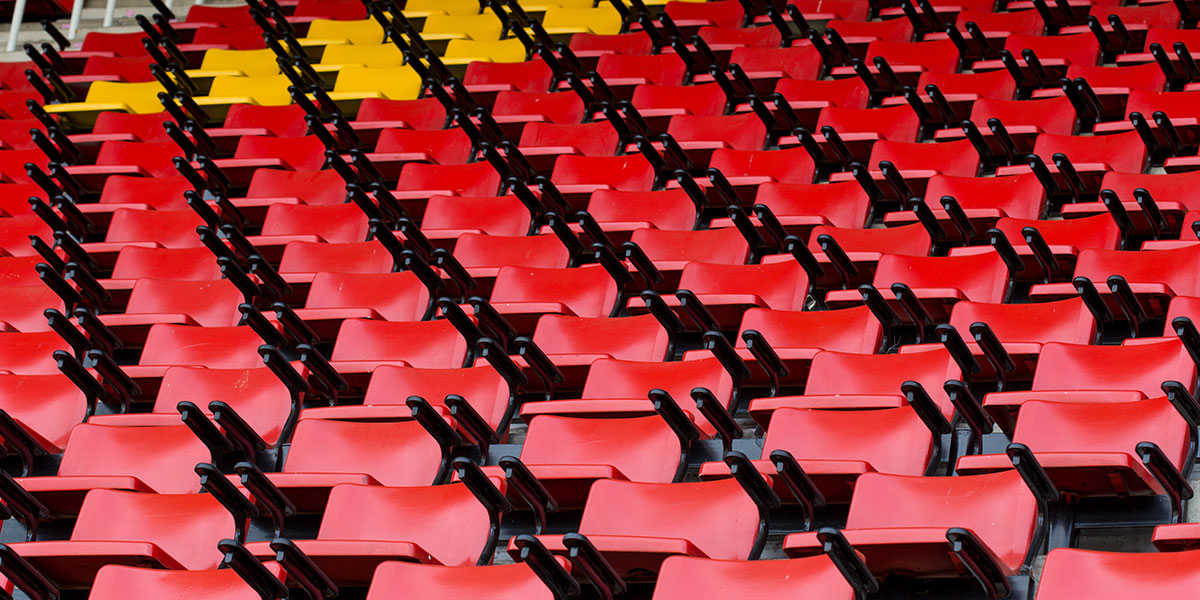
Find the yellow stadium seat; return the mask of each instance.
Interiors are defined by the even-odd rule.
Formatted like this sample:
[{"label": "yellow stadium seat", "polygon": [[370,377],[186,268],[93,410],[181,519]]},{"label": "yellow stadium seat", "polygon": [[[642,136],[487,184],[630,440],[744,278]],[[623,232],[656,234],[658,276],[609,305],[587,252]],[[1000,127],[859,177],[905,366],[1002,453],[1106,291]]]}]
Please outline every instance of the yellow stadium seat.
[{"label": "yellow stadium seat", "polygon": [[610,35],[620,33],[622,25],[622,18],[615,8],[608,4],[593,8],[573,8],[559,7],[547,9],[541,24],[551,36],[564,38],[559,41],[568,41],[571,34],[580,32],[602,35]]},{"label": "yellow stadium seat", "polygon": [[373,19],[346,21],[316,19],[311,22],[305,38],[299,40],[301,44],[307,46],[323,41],[321,45],[340,44],[369,45],[378,44],[384,40],[384,33],[382,27]]},{"label": "yellow stadium seat", "polygon": [[339,71],[333,90],[328,95],[347,114],[356,113],[360,102],[368,98],[380,98],[396,100],[406,100],[418,98],[422,86],[422,79],[411,67],[395,67],[377,68],[349,65]]},{"label": "yellow stadium seat", "polygon": [[95,81],[90,86],[83,102],[79,102],[45,105],[46,112],[60,117],[60,122],[67,130],[80,129],[91,129],[97,117],[101,112],[114,111],[130,113],[156,113],[164,110],[157,96],[164,88],[156,81],[141,83],[132,83]]},{"label": "yellow stadium seat", "polygon": [[313,65],[314,71],[322,77],[323,86],[328,88],[334,84],[340,70],[347,66],[354,65],[376,68],[395,67],[400,67],[404,65],[404,56],[398,48],[392,43],[388,42],[383,44],[369,45],[356,45],[342,44],[328,46],[322,58],[322,63]]},{"label": "yellow stadium seat", "polygon": [[526,49],[519,39],[511,38],[505,40],[495,41],[453,40],[448,45],[443,61],[452,71],[456,71],[456,66],[461,65],[464,70],[465,65],[472,61],[497,62],[523,62],[526,58]]},{"label": "yellow stadium seat", "polygon": [[245,76],[249,77],[279,75],[279,69],[275,54],[271,49],[246,50],[209,49],[205,54],[199,69],[186,71],[188,75],[194,79],[210,79],[217,76]]},{"label": "yellow stadium seat", "polygon": [[214,120],[223,120],[230,105],[244,103],[268,106],[286,105],[292,102],[288,89],[291,83],[285,74],[266,77],[242,77],[220,76],[214,78],[208,96],[194,97],[195,102]]},{"label": "yellow stadium seat", "polygon": [[425,18],[434,14],[465,16],[480,14],[480,3],[476,0],[410,0],[405,6],[403,12],[405,16],[411,20],[415,17]]},{"label": "yellow stadium seat", "polygon": [[480,41],[492,41],[499,40],[502,30],[502,23],[494,14],[489,12],[476,15],[432,15],[427,18],[421,32],[423,38],[428,38],[427,34],[435,36],[453,36],[448,39],[460,39],[467,38]]}]

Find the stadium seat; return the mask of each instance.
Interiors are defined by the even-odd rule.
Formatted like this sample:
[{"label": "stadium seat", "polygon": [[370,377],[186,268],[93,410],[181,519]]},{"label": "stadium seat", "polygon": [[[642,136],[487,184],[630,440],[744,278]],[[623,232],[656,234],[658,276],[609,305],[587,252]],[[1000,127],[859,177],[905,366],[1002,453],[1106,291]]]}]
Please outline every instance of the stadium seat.
[{"label": "stadium seat", "polygon": [[[1048,554],[1039,587],[1038,597],[1043,600],[1060,600],[1082,594],[1101,600],[1120,598],[1133,591],[1169,595],[1194,586],[1192,566],[1200,556],[1195,551],[1158,553],[1154,552],[1132,553],[1099,551],[1061,548],[1053,550]],[[1081,577],[1080,573],[1089,573],[1088,577]]]},{"label": "stadium seat", "polygon": [[855,592],[830,560],[824,557],[787,560],[755,561],[721,561],[695,557],[672,556],[663,561],[656,583],[654,598],[658,600],[668,600],[687,597],[702,598],[722,591],[736,588],[753,597],[769,600],[808,596],[826,598],[830,600],[848,600],[854,597]]},{"label": "stadium seat", "polygon": [[[178,571],[115,564],[102,567],[97,571],[88,596],[89,600],[112,600],[124,597],[131,588],[159,597],[169,597],[182,594],[197,600],[254,600],[260,597],[259,592],[249,585],[232,569]],[[276,565],[267,565],[267,572],[278,577],[282,574],[282,569]]]}]

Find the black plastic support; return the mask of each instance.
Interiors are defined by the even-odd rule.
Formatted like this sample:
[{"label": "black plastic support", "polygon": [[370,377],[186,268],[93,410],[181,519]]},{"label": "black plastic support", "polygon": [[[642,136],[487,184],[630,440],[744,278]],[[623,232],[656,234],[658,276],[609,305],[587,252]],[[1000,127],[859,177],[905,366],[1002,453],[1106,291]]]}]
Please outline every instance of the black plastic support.
[{"label": "black plastic support", "polygon": [[948,530],[946,534],[950,550],[982,587],[988,600],[995,600],[1008,597],[1011,591],[1003,564],[983,541],[979,539],[970,530],[956,527]]},{"label": "black plastic support", "polygon": [[504,456],[497,463],[504,469],[505,477],[508,483],[526,503],[534,513],[534,535],[541,535],[545,529],[547,522],[547,513],[556,512],[560,506],[553,496],[536,476],[519,458],[512,456]]},{"label": "black plastic support", "polygon": [[825,506],[825,500],[824,496],[791,453],[785,450],[773,450],[769,455],[769,459],[774,466],[777,476],[781,479],[797,501],[801,504],[804,520],[803,530],[810,530],[814,521],[815,509]]},{"label": "black plastic support", "polygon": [[238,474],[241,484],[254,498],[260,509],[260,513],[264,510],[271,518],[276,536],[283,536],[285,519],[297,514],[297,508],[281,489],[276,486],[257,466],[250,462],[243,461],[235,464],[234,471]]},{"label": "black plastic support", "polygon": [[731,451],[733,440],[742,438],[743,433],[742,428],[738,425],[726,408],[722,406],[711,391],[702,387],[696,387],[691,390],[691,396],[697,408],[701,414],[716,431],[721,440],[725,452]]},{"label": "black plastic support", "polygon": [[3,511],[25,525],[26,531],[26,541],[32,541],[36,539],[38,527],[41,521],[51,518],[52,514],[44,504],[26,490],[13,478],[6,471],[0,470],[0,500],[4,502]]},{"label": "black plastic support", "polygon": [[914,410],[932,434],[935,439],[952,432],[953,428],[940,409],[922,385],[916,381],[909,380],[902,383],[900,387],[905,396],[907,402]]},{"label": "black plastic support", "polygon": [[944,323],[935,326],[934,330],[939,340],[951,355],[967,379],[981,372],[981,366],[975,358],[958,331],[953,325]]},{"label": "black plastic support", "polygon": [[581,591],[579,584],[563,567],[549,550],[534,536],[525,534],[514,537],[512,542],[520,551],[515,560],[526,564],[552,592],[554,600],[565,600],[579,595]]},{"label": "black plastic support", "polygon": [[998,391],[1002,391],[1006,377],[1016,370],[1015,363],[991,327],[983,322],[973,322],[968,329],[994,371],[998,379]]},{"label": "black plastic support", "polygon": [[194,469],[199,478],[201,487],[212,496],[232,515],[235,526],[235,539],[242,544],[246,541],[246,531],[249,520],[258,516],[259,511],[256,505],[232,484],[227,477],[218,470],[213,464],[205,463],[198,463]]},{"label": "black plastic support", "polygon": [[1025,227],[1020,231],[1027,245],[1031,250],[1035,259],[1043,271],[1043,283],[1051,283],[1054,273],[1060,269],[1060,264],[1049,245],[1045,240],[1038,229],[1031,227]]},{"label": "black plastic support", "polygon": [[788,377],[789,370],[778,354],[763,335],[758,330],[745,330],[741,336],[747,349],[767,375],[770,383],[769,396],[773,397],[778,394],[781,379]]},{"label": "black plastic support", "polygon": [[1180,472],[1178,468],[1155,443],[1147,441],[1138,443],[1135,449],[1144,466],[1155,478],[1166,491],[1171,501],[1173,514],[1173,522],[1178,522],[1183,515],[1182,505],[1184,500],[1192,499],[1194,492],[1188,481]]},{"label": "black plastic support", "polygon": [[31,564],[10,546],[6,544],[0,544],[0,573],[32,600],[59,600],[61,596],[60,592],[41,571]]},{"label": "black plastic support", "polygon": [[242,545],[235,540],[225,539],[218,542],[218,549],[223,555],[221,563],[222,568],[229,568],[238,574],[241,579],[259,595],[260,600],[275,600],[288,597],[288,587],[277,577],[273,574],[255,557]]},{"label": "black plastic support", "polygon": [[849,543],[841,532],[831,527],[825,527],[818,530],[817,537],[822,544],[822,550],[828,556],[851,586],[858,594],[859,598],[878,592],[880,588],[879,582],[869,570],[860,554]]},{"label": "black plastic support", "polygon": [[1093,283],[1087,277],[1077,276],[1072,280],[1072,284],[1079,296],[1084,301],[1085,305],[1092,314],[1097,324],[1102,326],[1113,322],[1114,317]]},{"label": "black plastic support", "polygon": [[275,559],[285,570],[289,579],[293,580],[308,593],[310,600],[328,600],[338,596],[339,590],[337,586],[320,568],[317,564],[289,539],[277,537],[270,543],[270,547],[275,553]]},{"label": "black plastic support", "polygon": [[678,437],[681,449],[680,456],[680,467],[677,471],[676,482],[681,479],[686,469],[687,453],[692,444],[701,438],[702,434],[688,414],[684,412],[670,394],[665,390],[656,388],[648,391],[648,396],[656,412],[667,424]]},{"label": "black plastic support", "polygon": [[299,361],[310,371],[310,376],[315,378],[318,385],[316,386],[317,392],[328,400],[330,406],[336,404],[339,394],[349,389],[349,384],[325,357],[318,350],[308,345],[302,344],[296,346]]},{"label": "black plastic support", "polygon": [[756,468],[751,460],[743,453],[736,451],[727,451],[723,459],[729,469],[732,476],[757,506],[759,514],[759,530],[755,543],[748,556],[749,560],[757,560],[765,544],[768,530],[768,512],[781,506],[782,502],[769,483]]},{"label": "black plastic support", "polygon": [[1014,467],[1019,473],[1035,497],[1041,503],[1051,503],[1057,501],[1060,497],[1060,493],[1029,447],[1020,443],[1010,443],[1007,448],[1006,453],[1009,457]]},{"label": "black plastic support", "polygon": [[1117,302],[1129,325],[1131,337],[1138,337],[1142,327],[1148,319],[1146,313],[1127,280],[1122,275],[1111,275],[1106,282]]},{"label": "black plastic support", "polygon": [[972,446],[968,448],[966,453],[982,452],[983,436],[991,432],[994,427],[994,421],[983,409],[981,404],[963,381],[959,380],[949,380],[944,383],[943,388],[957,413],[966,423],[970,429]]},{"label": "black plastic support", "polygon": [[567,533],[562,540],[563,544],[568,550],[568,557],[576,571],[581,572],[592,584],[597,594],[601,600],[610,600],[614,597],[625,593],[627,587],[625,583],[617,572],[599,550],[583,534],[575,533]]}]

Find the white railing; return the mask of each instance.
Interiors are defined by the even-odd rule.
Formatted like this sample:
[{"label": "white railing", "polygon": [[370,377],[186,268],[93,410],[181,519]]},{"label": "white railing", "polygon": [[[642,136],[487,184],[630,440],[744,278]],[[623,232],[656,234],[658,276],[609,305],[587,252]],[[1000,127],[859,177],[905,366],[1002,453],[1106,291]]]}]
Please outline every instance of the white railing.
[{"label": "white railing", "polygon": [[[16,51],[18,33],[23,22],[27,0],[16,0],[6,47],[7,53]],[[69,28],[67,34],[68,39],[75,39],[80,23],[82,15],[84,0],[74,0],[71,13]],[[103,27],[111,27],[113,23],[116,5],[116,0],[106,0]],[[174,0],[165,0],[165,4],[170,8]],[[195,4],[203,4],[203,0],[196,0]]]}]

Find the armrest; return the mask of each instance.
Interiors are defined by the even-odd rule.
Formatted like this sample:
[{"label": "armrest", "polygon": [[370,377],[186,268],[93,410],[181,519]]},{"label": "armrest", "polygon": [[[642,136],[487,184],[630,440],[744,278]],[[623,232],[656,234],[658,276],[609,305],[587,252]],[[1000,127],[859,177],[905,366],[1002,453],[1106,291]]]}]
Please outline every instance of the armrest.
[{"label": "armrest", "polygon": [[[1161,233],[1167,231],[1169,227],[1166,219],[1158,205],[1149,191],[1143,188],[1136,188],[1133,193],[1134,199],[1145,215],[1153,230],[1153,235],[1157,239]],[[1157,121],[1157,115],[1162,113],[1155,113]],[[1165,114],[1162,119],[1166,119]]]},{"label": "armrest", "polygon": [[75,309],[72,314],[84,332],[93,343],[110,355],[114,351],[122,348],[123,344],[111,329],[106,325],[89,309],[80,307]]},{"label": "armrest", "polygon": [[817,238],[818,243],[835,270],[837,270],[842,280],[842,289],[849,289],[850,283],[853,278],[858,276],[859,272],[857,268],[838,242],[831,235],[825,234],[820,234]]},{"label": "armrest", "polygon": [[667,391],[656,388],[648,391],[648,396],[651,401],[656,412],[667,424],[679,438],[682,456],[686,454],[690,445],[701,437],[701,433],[692,420],[679,406]]},{"label": "armrest", "polygon": [[892,284],[891,289],[901,307],[916,327],[917,338],[915,343],[922,343],[926,332],[934,323],[934,321],[911,288],[906,284],[897,282]]},{"label": "armrest", "polygon": [[257,451],[263,450],[270,447],[254,429],[238,414],[234,408],[222,401],[213,401],[208,404],[209,411],[213,414],[213,421],[223,429],[228,439],[234,444],[239,447],[248,459],[253,459]]},{"label": "armrest", "polygon": [[596,243],[591,246],[592,255],[614,281],[619,294],[623,296],[631,291],[630,287],[634,280],[633,275],[617,255],[612,246],[600,243]]},{"label": "armrest", "polygon": [[908,198],[909,208],[914,214],[921,225],[925,228],[931,239],[935,244],[944,240],[948,236],[928,205],[922,198]]},{"label": "armrest", "polygon": [[[434,251],[434,247],[415,222],[408,218],[399,218],[396,223],[399,231],[404,237],[403,246],[415,250],[423,259],[428,261]],[[378,227],[371,232],[380,236],[381,242],[399,245],[398,237],[391,230],[381,231]]]},{"label": "armrest", "polygon": [[675,292],[675,296],[679,299],[681,307],[702,331],[720,330],[720,324],[709,310],[697,296],[691,290],[681,289]]},{"label": "armrest", "polygon": [[756,505],[759,509],[760,519],[764,521],[768,510],[777,508],[781,505],[781,501],[765,478],[760,473],[747,456],[740,452],[734,451],[727,451],[724,456],[724,461],[730,469],[730,473]]},{"label": "armrest", "polygon": [[75,357],[66,351],[56,350],[52,355],[57,363],[57,368],[84,394],[87,404],[87,416],[94,414],[97,400],[107,393],[102,383],[92,376]]},{"label": "armrest", "polygon": [[32,541],[36,539],[37,530],[41,521],[51,518],[51,514],[48,508],[40,501],[26,490],[4,470],[0,470],[0,499],[3,503],[0,512],[3,516],[15,518],[26,527],[26,541]]},{"label": "armrest", "polygon": [[555,384],[565,382],[565,376],[532,339],[524,336],[514,339],[518,353],[543,381],[547,388],[549,394]]},{"label": "armrest", "polygon": [[555,599],[563,599],[578,596],[580,592],[580,586],[555,557],[537,538],[527,534],[522,534],[514,538],[513,543],[520,551],[516,561],[527,564],[530,568],[552,592]]},{"label": "armrest", "polygon": [[992,431],[994,424],[993,419],[982,408],[981,404],[970,391],[964,382],[957,380],[947,380],[943,387],[956,411],[964,420],[970,429],[975,452],[981,452],[983,436]]},{"label": "armrest", "polygon": [[918,197],[912,190],[897,167],[890,161],[881,161],[879,164],[879,169],[885,180],[900,199],[913,198]]},{"label": "armrest", "polygon": [[946,536],[950,546],[950,550],[962,563],[972,575],[983,587],[988,598],[992,600],[1007,597],[1011,590],[1000,560],[983,541],[979,539],[970,530],[955,527],[948,530]]},{"label": "armrest", "polygon": [[195,466],[195,472],[199,475],[201,488],[211,495],[232,515],[235,526],[235,538],[240,542],[245,542],[246,536],[246,525],[250,519],[258,517],[259,513],[257,506],[238,490],[214,465],[207,463],[200,463]]},{"label": "armrest", "polygon": [[[63,302],[65,307],[68,311],[84,304],[85,300],[80,291],[72,287],[60,273],[49,264],[45,263],[38,263],[35,267],[41,281],[49,287]],[[86,301],[91,303],[91,298]]]},{"label": "armrest", "polygon": [[860,597],[877,592],[880,586],[878,581],[868,568],[860,555],[849,543],[841,532],[834,528],[824,527],[817,531],[817,538],[822,544],[822,550],[828,556],[851,586],[858,592]]},{"label": "armrest", "polygon": [[285,347],[290,345],[284,336],[259,310],[249,303],[239,304],[238,309],[242,316],[242,322],[253,330],[265,344],[275,347]]},{"label": "armrest", "polygon": [[[769,205],[758,203],[752,206],[753,212],[774,242],[779,249],[784,250],[788,250],[788,241],[789,235]],[[736,209],[741,209],[732,205],[729,209],[731,213]]]},{"label": "armrest", "polygon": [[965,343],[962,337],[953,325],[945,323],[936,326],[935,331],[940,341],[950,354],[965,376],[980,374],[981,367]]},{"label": "armrest", "polygon": [[60,272],[65,269],[66,263],[61,257],[59,257],[52,246],[43,240],[37,235],[30,235],[29,238],[31,246],[34,250],[47,264],[53,271]]},{"label": "armrest", "polygon": [[758,330],[747,330],[742,333],[742,338],[745,342],[747,349],[766,373],[770,381],[770,396],[774,397],[778,393],[780,380],[789,375],[789,370],[765,337]]},{"label": "armrest", "polygon": [[235,540],[231,539],[223,539],[218,544],[218,549],[223,555],[221,567],[231,569],[264,600],[273,600],[288,597],[288,588],[281,580],[265,568],[262,563],[249,552],[245,547]]},{"label": "armrest", "polygon": [[1075,202],[1079,202],[1079,196],[1084,192],[1084,185],[1081,177],[1068,156],[1063,153],[1056,153],[1051,157],[1060,174],[1066,182]]},{"label": "armrest", "polygon": [[1168,400],[1176,409],[1193,430],[1200,426],[1200,405],[1192,394],[1180,381],[1166,381],[1161,384],[1161,388],[1166,395]]},{"label": "armrest", "polygon": [[477,346],[485,336],[479,327],[453,299],[446,297],[441,297],[436,300],[437,306],[441,309],[442,314],[468,343],[468,346]]},{"label": "armrest", "polygon": [[511,456],[504,456],[499,461],[499,465],[504,469],[506,481],[513,487],[534,513],[534,534],[539,535],[545,530],[547,521],[546,513],[557,511],[559,507],[558,503],[546,488],[519,458]]},{"label": "armrest", "polygon": [[1147,441],[1138,443],[1135,449],[1143,464],[1163,487],[1171,501],[1173,514],[1173,522],[1177,522],[1182,515],[1182,504],[1184,500],[1191,499],[1194,494],[1192,487],[1176,466],[1155,443]]},{"label": "armrest", "polygon": [[279,322],[283,326],[284,334],[296,343],[316,346],[322,342],[319,337],[290,306],[282,302],[274,302],[271,307],[274,311]]},{"label": "armrest", "polygon": [[292,294],[293,290],[291,286],[267,260],[258,254],[249,255],[250,274],[257,276],[262,283],[259,288],[269,292],[270,299],[278,302]]},{"label": "armrest", "polygon": [[277,537],[270,543],[270,547],[276,554],[275,559],[285,570],[289,579],[295,580],[298,585],[305,589],[311,599],[331,599],[338,596],[339,590],[337,586],[319,566],[289,539]]},{"label": "armrest", "polygon": [[47,455],[47,451],[4,409],[0,407],[0,437],[3,441],[3,445],[15,451],[21,457],[22,471],[22,476],[29,476],[32,472],[35,457]]},{"label": "armrest", "polygon": [[211,454],[212,462],[217,463],[225,455],[235,450],[234,445],[196,405],[189,401],[182,401],[177,404],[176,409],[180,413],[182,421],[207,448]]},{"label": "armrest", "polygon": [[756,256],[763,251],[767,244],[745,211],[741,206],[731,205],[727,207],[727,212],[735,227],[745,240],[751,253]]},{"label": "armrest", "polygon": [[777,473],[792,494],[802,505],[805,521],[803,529],[807,531],[812,527],[814,516],[814,509],[825,505],[825,498],[790,452],[783,450],[776,450],[770,453],[769,458],[775,467]]},{"label": "armrest", "polygon": [[745,362],[737,353],[734,347],[724,335],[718,331],[710,330],[703,334],[704,348],[712,352],[730,376],[735,390],[740,389],[741,383],[751,376],[749,368]]},{"label": "armrest", "polygon": [[474,296],[466,301],[473,307],[475,316],[483,328],[491,334],[493,338],[506,345],[517,336],[517,332],[504,316],[493,307],[485,298]]},{"label": "armrest", "polygon": [[1040,504],[1044,504],[1057,501],[1061,496],[1049,476],[1031,451],[1026,445],[1018,443],[1009,443],[1006,452],[1015,468]]},{"label": "armrest", "polygon": [[592,583],[602,600],[612,600],[613,596],[623,594],[628,588],[617,572],[608,561],[583,534],[575,533],[567,533],[562,540],[563,544],[568,550],[568,556],[574,568],[582,572],[587,579]]},{"label": "armrest", "polygon": [[918,415],[936,440],[937,439],[953,431],[952,425],[948,422],[939,408],[930,397],[924,387],[918,382],[909,380],[901,383],[901,390],[904,394],[908,403]]},{"label": "armrest", "polygon": [[998,253],[1008,269],[1010,279],[1016,278],[1014,277],[1023,270],[1023,263],[1007,236],[999,229],[993,228],[984,233],[988,239],[989,243]]},{"label": "armrest", "polygon": [[406,399],[406,404],[411,410],[412,416],[438,444],[441,449],[444,458],[449,456],[453,448],[465,445],[465,441],[445,419],[439,412],[434,410],[427,400],[419,396],[412,395]]},{"label": "armrest", "polygon": [[300,360],[318,381],[319,387],[318,393],[327,398],[331,406],[336,404],[339,394],[349,388],[349,384],[319,351],[309,345],[301,344],[296,347]]},{"label": "armrest", "polygon": [[469,290],[474,290],[478,288],[478,283],[469,273],[467,269],[456,259],[450,251],[444,248],[439,248],[434,250],[432,255],[436,263],[463,292],[464,294]]},{"label": "armrest", "polygon": [[940,198],[940,203],[965,243],[976,237],[977,231],[958,201],[954,196],[945,195]]},{"label": "armrest", "polygon": [[[515,401],[518,391],[528,384],[528,378],[516,364],[493,339],[481,337],[475,343],[477,356],[483,358],[505,379],[508,384],[510,396],[510,402]],[[547,400],[551,399],[547,396]]]},{"label": "armrest", "polygon": [[120,407],[120,412],[123,414],[128,411],[132,398],[140,396],[142,392],[140,386],[129,377],[117,364],[110,355],[100,350],[88,350],[83,365],[88,368],[94,368],[100,376],[99,380],[109,389],[110,393],[105,395],[106,401],[115,395]]},{"label": "armrest", "polygon": [[833,151],[835,158],[835,162],[843,171],[853,160],[853,156],[849,149],[840,135],[833,127],[826,125],[820,128],[820,132],[824,136],[826,143]]},{"label": "armrest", "polygon": [[597,244],[610,249],[614,248],[606,233],[594,217],[588,211],[584,210],[575,212],[574,217],[584,233],[591,239],[593,248]]},{"label": "armrest", "polygon": [[241,483],[250,493],[258,504],[265,508],[272,520],[276,536],[281,536],[283,533],[285,518],[295,515],[297,510],[293,502],[254,464],[250,462],[245,461],[237,463],[234,467],[235,472],[239,475]]},{"label": "armrest", "polygon": [[1110,189],[1102,189],[1099,195],[1101,201],[1118,227],[1123,238],[1126,238],[1135,232],[1135,226],[1132,220],[1116,192]]},{"label": "armrest", "polygon": [[481,452],[486,454],[488,447],[492,444],[499,443],[500,439],[496,432],[464,397],[452,394],[444,397],[444,403],[450,410],[450,414],[480,448]]},{"label": "armrest", "polygon": [[[623,243],[621,247],[624,252],[625,257],[631,262],[639,274],[645,281],[647,289],[654,290],[664,283],[665,279],[658,268],[639,245],[631,240]],[[653,308],[650,312],[654,313]],[[651,308],[648,303],[648,308]]]},{"label": "armrest", "polygon": [[20,555],[7,544],[0,544],[0,573],[32,600],[58,600],[61,596],[59,590],[35,567]]},{"label": "armrest", "polygon": [[726,409],[722,407],[710,390],[702,387],[696,387],[691,390],[691,396],[701,414],[714,428],[722,441],[725,453],[731,451],[733,440],[741,438],[743,431]]},{"label": "armrest", "polygon": [[1139,337],[1141,326],[1148,320],[1144,309],[1126,279],[1120,275],[1113,275],[1107,278],[1106,283],[1116,299],[1129,324],[1132,337]]},{"label": "armrest", "polygon": [[68,318],[56,309],[51,308],[43,310],[43,315],[47,320],[48,326],[71,347],[77,357],[83,358],[92,347],[91,342],[72,324]]},{"label": "armrest", "polygon": [[1103,299],[1094,285],[1088,277],[1078,276],[1072,280],[1072,284],[1078,294],[1092,314],[1097,324],[1101,326],[1110,323],[1115,319]]},{"label": "armrest", "polygon": [[505,494],[498,489],[483,472],[477,463],[464,457],[459,457],[452,462],[457,476],[491,515],[496,516],[500,513],[510,511],[512,507]]},{"label": "armrest", "polygon": [[293,401],[293,410],[300,410],[300,401],[304,393],[308,391],[309,385],[302,375],[295,369],[278,348],[270,345],[261,345],[258,351],[264,363],[289,390]]},{"label": "armrest", "polygon": [[1044,239],[1039,230],[1033,227],[1024,227],[1021,231],[1023,237],[1027,245],[1031,250],[1035,259],[1041,267],[1044,275],[1043,279],[1044,283],[1051,283],[1053,274],[1060,269],[1060,264],[1050,247]]}]

